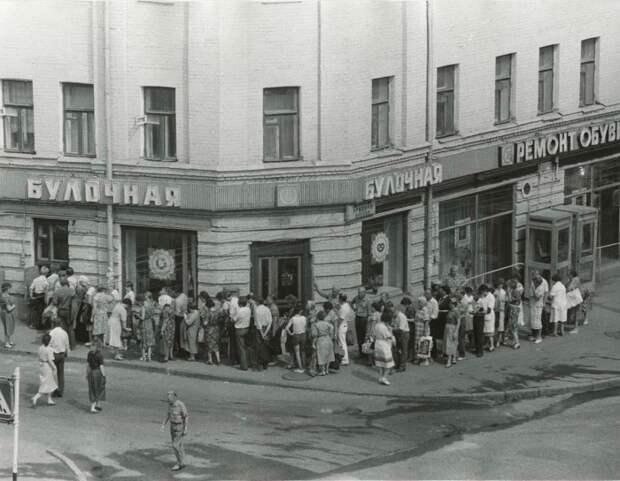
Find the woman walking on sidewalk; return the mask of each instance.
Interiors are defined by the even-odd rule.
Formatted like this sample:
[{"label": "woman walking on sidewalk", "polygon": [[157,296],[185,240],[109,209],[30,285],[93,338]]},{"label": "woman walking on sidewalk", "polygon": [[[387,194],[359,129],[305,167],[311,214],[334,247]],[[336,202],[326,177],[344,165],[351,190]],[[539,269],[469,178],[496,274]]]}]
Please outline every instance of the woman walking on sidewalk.
[{"label": "woman walking on sidewalk", "polygon": [[389,370],[394,366],[394,362],[392,354],[392,347],[395,342],[392,332],[386,324],[391,322],[392,316],[389,310],[383,312],[379,320],[374,326],[373,337],[375,345],[374,352],[374,360],[375,364],[379,369],[379,383],[386,385],[391,385],[386,376]]},{"label": "woman walking on sidewalk", "polygon": [[55,405],[55,403],[52,399],[52,393],[54,393],[58,387],[57,380],[57,369],[54,363],[54,354],[52,349],[49,345],[52,337],[47,333],[42,336],[42,344],[39,348],[38,352],[39,364],[39,388],[37,394],[31,399],[33,407],[36,407],[37,401],[43,395],[47,395],[47,405]]},{"label": "woman walking on sidewalk", "polygon": [[103,356],[101,352],[101,341],[98,340],[91,344],[89,352],[87,356],[87,361],[86,378],[88,383],[89,399],[91,404],[90,413],[96,413],[102,410],[99,404],[101,401],[105,401],[106,392],[105,389],[106,380]]}]

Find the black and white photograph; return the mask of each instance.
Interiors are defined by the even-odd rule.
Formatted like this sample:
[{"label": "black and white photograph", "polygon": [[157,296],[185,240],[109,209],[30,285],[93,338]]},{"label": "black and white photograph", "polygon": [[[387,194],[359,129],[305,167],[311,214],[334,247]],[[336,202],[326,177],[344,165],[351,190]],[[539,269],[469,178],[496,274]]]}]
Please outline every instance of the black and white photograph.
[{"label": "black and white photograph", "polygon": [[0,0],[0,481],[421,480],[620,480],[620,0]]}]

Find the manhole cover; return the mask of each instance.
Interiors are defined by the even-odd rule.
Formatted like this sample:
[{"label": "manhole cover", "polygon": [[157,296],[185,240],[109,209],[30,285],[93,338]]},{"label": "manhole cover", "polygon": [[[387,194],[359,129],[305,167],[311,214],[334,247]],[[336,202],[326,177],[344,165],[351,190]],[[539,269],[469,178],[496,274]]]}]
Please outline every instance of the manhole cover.
[{"label": "manhole cover", "polygon": [[620,331],[610,331],[604,333],[606,336],[617,339],[620,339]]},{"label": "manhole cover", "polygon": [[293,381],[300,382],[307,381],[313,379],[312,377],[305,373],[286,372],[282,377],[284,379],[289,381]]}]

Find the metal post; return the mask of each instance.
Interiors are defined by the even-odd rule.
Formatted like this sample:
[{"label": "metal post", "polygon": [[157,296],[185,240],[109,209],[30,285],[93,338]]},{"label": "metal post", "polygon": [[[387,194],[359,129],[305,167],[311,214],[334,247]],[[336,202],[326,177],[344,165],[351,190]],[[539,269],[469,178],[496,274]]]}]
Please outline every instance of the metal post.
[{"label": "metal post", "polygon": [[19,407],[20,385],[20,368],[16,366],[13,377],[14,381],[14,386],[13,390],[14,394],[14,430],[13,453],[13,470],[12,477],[13,481],[17,481],[18,473],[18,449],[19,427]]}]

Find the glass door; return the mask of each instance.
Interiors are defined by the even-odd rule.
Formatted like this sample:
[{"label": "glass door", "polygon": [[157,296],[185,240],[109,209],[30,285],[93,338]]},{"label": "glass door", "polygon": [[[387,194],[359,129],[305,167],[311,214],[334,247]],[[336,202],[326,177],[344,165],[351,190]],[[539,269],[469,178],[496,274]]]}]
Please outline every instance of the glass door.
[{"label": "glass door", "polygon": [[263,298],[269,295],[273,296],[277,303],[285,303],[285,298],[290,295],[294,296],[299,300],[302,296],[302,281],[301,276],[302,256],[269,256],[269,257],[259,257],[259,276],[258,295]]}]

